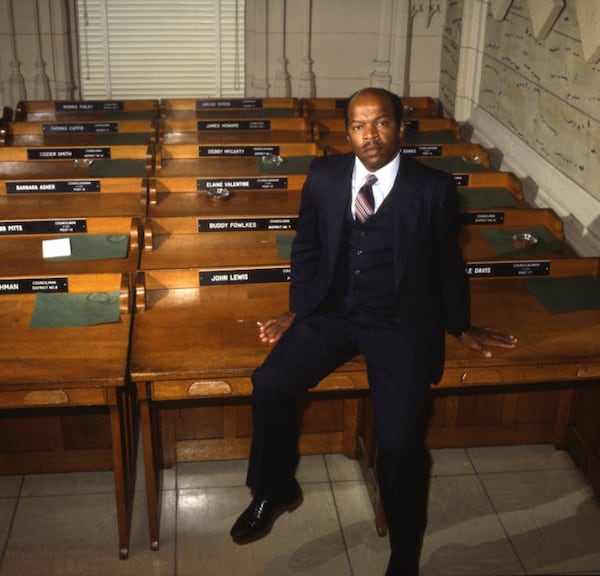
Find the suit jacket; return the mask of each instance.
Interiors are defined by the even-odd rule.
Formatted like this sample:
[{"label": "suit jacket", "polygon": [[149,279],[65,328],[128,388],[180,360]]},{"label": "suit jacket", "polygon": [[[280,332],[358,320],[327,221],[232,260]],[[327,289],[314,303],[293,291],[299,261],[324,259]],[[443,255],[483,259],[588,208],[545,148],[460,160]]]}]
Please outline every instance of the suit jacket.
[{"label": "suit jacket", "polygon": [[[470,325],[470,309],[468,283],[458,239],[460,224],[456,187],[450,174],[430,169],[404,155],[391,193],[395,194],[394,209],[393,258],[396,301],[395,323],[406,328],[407,334],[419,343],[421,360],[433,362],[432,380],[437,381],[441,377],[444,353],[444,329],[457,336]],[[314,312],[325,299],[333,282],[341,241],[343,224],[351,192],[351,180],[355,157],[353,153],[320,157],[312,163],[303,188],[297,232],[292,248],[291,263],[290,308],[298,320]]]}]

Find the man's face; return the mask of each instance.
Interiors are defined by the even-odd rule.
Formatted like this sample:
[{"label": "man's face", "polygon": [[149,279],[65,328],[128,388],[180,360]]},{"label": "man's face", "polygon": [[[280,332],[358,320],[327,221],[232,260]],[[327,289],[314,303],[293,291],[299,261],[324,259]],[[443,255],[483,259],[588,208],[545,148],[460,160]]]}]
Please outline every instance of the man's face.
[{"label": "man's face", "polygon": [[403,132],[403,125],[398,125],[395,118],[392,104],[389,98],[384,94],[367,90],[354,96],[348,107],[348,116],[347,137],[352,149],[368,170],[374,172],[387,164],[394,158],[398,151]]}]

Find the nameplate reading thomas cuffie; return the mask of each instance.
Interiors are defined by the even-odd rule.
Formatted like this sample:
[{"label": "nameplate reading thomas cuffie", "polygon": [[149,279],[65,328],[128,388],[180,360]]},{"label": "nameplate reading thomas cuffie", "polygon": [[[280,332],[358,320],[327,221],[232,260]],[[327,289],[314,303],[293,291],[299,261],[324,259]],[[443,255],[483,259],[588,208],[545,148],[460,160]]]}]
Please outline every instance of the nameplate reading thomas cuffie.
[{"label": "nameplate reading thomas cuffie", "polygon": [[261,178],[243,178],[221,179],[197,179],[197,191],[221,188],[225,188],[229,190],[242,189],[279,189],[283,190],[288,188],[288,177],[263,177]]},{"label": "nameplate reading thomas cuffie", "polygon": [[6,182],[6,188],[7,194],[40,193],[68,193],[91,192],[100,192],[100,180],[66,180],[64,181],[20,181]]},{"label": "nameplate reading thomas cuffie", "polygon": [[75,159],[107,159],[111,158],[111,149],[108,147],[100,148],[39,148],[27,149],[27,156],[29,160]]},{"label": "nameplate reading thomas cuffie", "polygon": [[233,231],[237,232],[250,231],[278,231],[295,230],[297,226],[298,217],[274,217],[272,218],[237,218],[215,219],[198,219],[198,232],[222,232]]},{"label": "nameplate reading thomas cuffie", "polygon": [[504,223],[504,212],[500,211],[496,212],[465,212],[460,215],[463,224],[470,225],[495,225]]},{"label": "nameplate reading thomas cuffie", "polygon": [[465,267],[466,275],[472,277],[511,277],[534,276],[549,276],[551,264],[550,261],[522,261],[498,262],[494,262],[469,262]]},{"label": "nameplate reading thomas cuffie", "polygon": [[223,120],[221,121],[198,121],[197,127],[198,131],[223,130],[269,130],[271,126],[271,122],[268,120]]},{"label": "nameplate reading thomas cuffie", "polygon": [[122,101],[75,101],[71,102],[55,102],[55,111],[59,112],[66,111],[64,112],[77,111],[87,112],[98,111],[121,111],[124,109],[124,105]]},{"label": "nameplate reading thomas cuffie", "polygon": [[106,122],[102,123],[61,123],[57,124],[53,123],[43,124],[42,127],[43,133],[48,134],[64,134],[87,133],[113,133],[119,131],[118,123],[114,122]]},{"label": "nameplate reading thomas cuffie", "polygon": [[44,220],[22,221],[0,221],[0,235],[24,235],[45,234],[68,233],[81,233],[87,232],[87,223],[86,219],[66,219],[62,220]]},{"label": "nameplate reading thomas cuffie", "polygon": [[45,292],[65,293],[68,292],[68,281],[67,277],[55,277],[53,278],[4,278],[0,279],[0,295],[13,294],[27,294]]},{"label": "nameplate reading thomas cuffie", "polygon": [[400,151],[402,155],[411,156],[424,156],[422,157],[440,156],[442,152],[442,147],[439,145],[422,145],[424,146],[406,147],[401,147]]},{"label": "nameplate reading thomas cuffie", "polygon": [[263,108],[263,103],[262,99],[242,99],[220,100],[200,100],[196,100],[196,109],[215,109],[228,108],[232,109],[239,108],[245,109],[256,108]]},{"label": "nameplate reading thomas cuffie", "polygon": [[279,155],[280,146],[199,146],[198,153],[200,157],[228,157],[233,156],[237,157],[246,156],[262,156]]},{"label": "nameplate reading thomas cuffie", "polygon": [[274,268],[244,269],[207,270],[199,272],[199,286],[220,285],[254,284],[257,283],[277,283],[290,281],[291,267],[272,267]]}]

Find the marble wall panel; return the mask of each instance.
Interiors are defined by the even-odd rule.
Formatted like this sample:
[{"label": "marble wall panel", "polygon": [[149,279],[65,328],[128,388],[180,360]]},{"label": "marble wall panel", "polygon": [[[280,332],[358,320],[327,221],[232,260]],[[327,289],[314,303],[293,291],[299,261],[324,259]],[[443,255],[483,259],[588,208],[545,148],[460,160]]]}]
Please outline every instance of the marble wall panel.
[{"label": "marble wall panel", "polygon": [[439,96],[443,109],[447,115],[453,116],[456,97],[456,90],[462,22],[463,6],[463,0],[450,0],[447,2],[445,22],[443,30],[443,40],[441,56],[440,77],[440,91]]}]

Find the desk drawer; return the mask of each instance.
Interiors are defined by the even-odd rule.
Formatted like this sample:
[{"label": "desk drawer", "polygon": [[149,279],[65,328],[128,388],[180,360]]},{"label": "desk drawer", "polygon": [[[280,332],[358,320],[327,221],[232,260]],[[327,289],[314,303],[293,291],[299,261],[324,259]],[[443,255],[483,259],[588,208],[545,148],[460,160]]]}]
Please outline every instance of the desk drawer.
[{"label": "desk drawer", "polygon": [[196,398],[223,397],[238,397],[250,396],[252,389],[252,385],[250,377],[243,378],[215,379],[168,380],[164,381],[153,382],[151,386],[151,393],[152,399],[157,401]]},{"label": "desk drawer", "polygon": [[15,408],[65,406],[100,405],[107,404],[106,390],[98,388],[80,388],[76,389],[23,390],[0,392],[0,408]]}]

